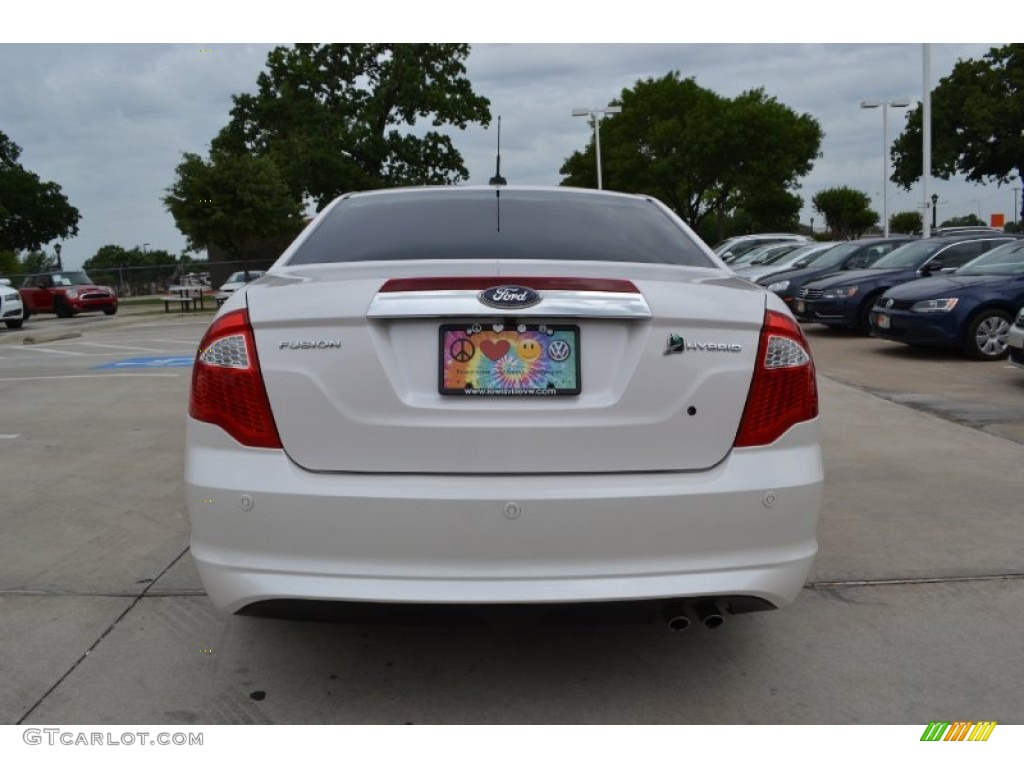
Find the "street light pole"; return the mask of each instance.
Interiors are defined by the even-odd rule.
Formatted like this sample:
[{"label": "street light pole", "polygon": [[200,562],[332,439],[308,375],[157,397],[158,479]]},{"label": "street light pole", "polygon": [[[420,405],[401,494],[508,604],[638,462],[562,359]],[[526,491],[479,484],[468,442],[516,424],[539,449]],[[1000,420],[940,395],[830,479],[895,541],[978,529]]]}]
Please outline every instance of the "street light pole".
[{"label": "street light pole", "polygon": [[608,105],[604,107],[588,108],[574,108],[571,115],[575,117],[582,116],[587,116],[592,120],[594,129],[597,176],[597,187],[600,191],[603,187],[600,142],[600,131],[599,126],[602,115],[621,113],[621,106]]},{"label": "street light pole", "polygon": [[[930,45],[926,43],[922,47],[923,70],[922,136],[922,189],[924,210],[928,208],[932,170],[931,101],[931,68]],[[928,238],[931,234],[926,215],[923,222],[923,237]]]},{"label": "street light pole", "polygon": [[882,183],[883,231],[886,238],[890,235],[887,201],[888,178],[890,173],[888,145],[888,135],[887,116],[889,107],[908,107],[911,101],[904,99],[884,101],[870,100],[861,101],[859,106],[863,109],[871,109],[881,107],[883,119],[882,124],[883,179]]}]

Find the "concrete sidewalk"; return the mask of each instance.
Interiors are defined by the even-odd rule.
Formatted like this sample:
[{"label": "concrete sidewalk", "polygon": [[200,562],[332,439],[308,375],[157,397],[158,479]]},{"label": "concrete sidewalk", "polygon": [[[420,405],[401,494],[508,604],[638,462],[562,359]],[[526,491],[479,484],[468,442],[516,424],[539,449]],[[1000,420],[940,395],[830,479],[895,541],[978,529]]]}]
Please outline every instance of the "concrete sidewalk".
[{"label": "concrete sidewalk", "polygon": [[32,434],[34,439],[0,447],[7,477],[0,520],[0,657],[5,685],[0,687],[0,721],[32,723],[890,723],[925,724],[934,719],[993,719],[1001,723],[1024,723],[1024,695],[1019,684],[1024,632],[1024,485],[1020,480],[1023,446],[821,378],[827,480],[818,557],[803,595],[786,610],[730,618],[721,630],[672,635],[658,626],[511,630],[358,627],[227,617],[216,612],[204,596],[189,555],[182,492],[183,407],[188,378],[153,379],[145,389],[132,380],[107,380],[99,390],[42,389],[25,399],[15,385],[0,385],[0,396],[19,403],[2,430]]}]

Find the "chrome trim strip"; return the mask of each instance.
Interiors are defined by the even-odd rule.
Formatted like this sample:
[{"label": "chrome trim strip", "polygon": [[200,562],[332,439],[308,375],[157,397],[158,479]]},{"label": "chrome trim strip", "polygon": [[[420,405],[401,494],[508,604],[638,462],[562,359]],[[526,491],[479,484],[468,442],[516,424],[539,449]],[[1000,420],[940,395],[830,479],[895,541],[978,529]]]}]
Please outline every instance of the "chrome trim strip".
[{"label": "chrome trim strip", "polygon": [[477,299],[478,291],[419,291],[378,293],[370,303],[365,317],[373,319],[431,317],[512,317],[518,315],[556,317],[611,318],[633,320],[647,319],[653,316],[646,299],[639,293],[584,291],[555,291],[545,290],[542,301],[529,307],[519,309],[487,307]]}]

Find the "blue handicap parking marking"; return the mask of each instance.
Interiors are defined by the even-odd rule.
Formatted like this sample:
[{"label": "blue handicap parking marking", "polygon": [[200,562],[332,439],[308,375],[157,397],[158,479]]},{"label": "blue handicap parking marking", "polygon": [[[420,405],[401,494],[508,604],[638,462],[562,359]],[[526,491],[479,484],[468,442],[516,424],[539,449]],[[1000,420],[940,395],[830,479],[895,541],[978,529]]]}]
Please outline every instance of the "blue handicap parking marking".
[{"label": "blue handicap parking marking", "polygon": [[175,357],[143,357],[126,359],[93,367],[97,370],[108,369],[143,368],[156,368],[189,367],[193,364],[194,357],[190,356],[185,357],[177,356]]}]

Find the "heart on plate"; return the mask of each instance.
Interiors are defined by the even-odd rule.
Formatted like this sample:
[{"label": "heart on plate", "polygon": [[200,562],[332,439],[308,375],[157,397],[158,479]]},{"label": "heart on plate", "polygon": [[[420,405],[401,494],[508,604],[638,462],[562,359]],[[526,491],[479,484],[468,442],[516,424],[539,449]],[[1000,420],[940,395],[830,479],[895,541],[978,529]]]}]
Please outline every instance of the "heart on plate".
[{"label": "heart on plate", "polygon": [[500,340],[496,342],[489,340],[485,340],[480,343],[480,348],[484,355],[493,361],[497,361],[506,355],[510,348],[510,343],[506,340]]}]

